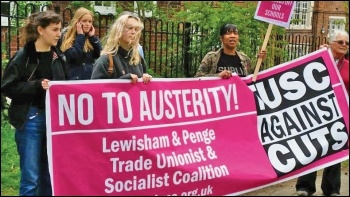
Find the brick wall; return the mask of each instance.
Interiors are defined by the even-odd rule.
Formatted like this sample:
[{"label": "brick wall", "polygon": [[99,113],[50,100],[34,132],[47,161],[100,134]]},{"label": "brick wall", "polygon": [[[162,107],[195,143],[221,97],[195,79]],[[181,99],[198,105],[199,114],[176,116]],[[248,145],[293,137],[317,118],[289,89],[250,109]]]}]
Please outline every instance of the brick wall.
[{"label": "brick wall", "polygon": [[[10,47],[11,49],[11,57],[16,53],[17,49],[23,47],[24,45],[25,44],[20,41],[18,44],[18,41],[17,36],[12,34],[11,37]],[[69,2],[65,1],[52,1],[52,9],[56,12],[61,14],[62,11],[68,6]],[[2,45],[4,44],[3,41],[4,43],[7,39],[8,35],[8,28],[6,27],[2,27],[1,30],[1,39]],[[7,55],[7,53],[2,53],[2,58],[8,58]],[[8,46],[6,46],[6,51],[8,50]]]},{"label": "brick wall", "polygon": [[347,12],[347,24],[345,24],[345,28],[349,26],[348,16],[349,18],[348,12],[349,12],[345,7],[345,2],[343,1],[331,1],[333,2],[325,1],[320,1],[316,3],[318,4],[317,11],[319,12],[316,20],[317,22],[317,26],[313,28],[318,32],[316,33],[321,34],[321,29],[323,25],[325,32],[326,36],[328,32],[329,18],[329,17],[334,16],[346,16],[345,12],[346,14]]},{"label": "brick wall", "polygon": [[[61,14],[63,18],[63,27],[66,27],[73,16],[75,10],[70,11],[70,9],[66,9],[70,2],[68,1],[52,1],[52,5],[51,8],[57,13]],[[100,38],[101,38],[106,35],[108,29],[104,27],[108,20],[108,26],[111,26],[114,21],[112,20],[106,19],[106,16],[101,15],[101,20],[102,26],[100,30],[97,26],[96,29],[96,36]],[[157,5],[163,9],[173,9],[180,10],[181,8],[181,1],[158,1]],[[11,42],[11,58],[17,50],[17,48],[21,48],[25,44],[21,43],[17,44],[17,39],[13,36],[12,35]],[[7,33],[7,29],[5,26],[2,30],[1,40],[2,42],[6,40]],[[125,1],[121,3],[133,3],[133,1]],[[7,58],[6,53],[1,55],[3,58]],[[155,38],[151,38],[152,42],[154,42]],[[98,21],[95,21],[95,24],[98,24]],[[149,26],[145,26],[145,28],[149,28]]]},{"label": "brick wall", "polygon": [[[8,58],[7,56],[8,46],[7,44],[9,43],[5,43],[9,35],[8,34],[8,28],[6,27],[2,27],[1,30],[1,42],[2,47],[4,47],[6,52],[1,54],[1,56],[3,59],[7,59]],[[17,49],[18,48],[23,47],[23,44],[21,43],[18,44],[17,40],[17,36],[12,36],[11,38],[10,49],[11,53],[11,57],[16,53]]]},{"label": "brick wall", "polygon": [[58,11],[58,13],[60,13],[68,6],[70,2],[68,1],[52,1],[52,7],[56,10],[54,11]]},{"label": "brick wall", "polygon": [[[323,37],[327,36],[328,32],[329,18],[331,16],[346,16],[347,18],[347,24],[345,24],[346,27],[349,26],[348,19],[349,19],[348,10],[346,10],[344,1],[314,1],[314,5],[312,17],[312,29],[310,30],[300,30],[296,29],[292,30],[287,30],[288,33],[299,34],[302,36],[307,35],[312,35],[316,37],[318,36]],[[323,34],[322,32],[321,34],[322,26],[325,31]]]}]

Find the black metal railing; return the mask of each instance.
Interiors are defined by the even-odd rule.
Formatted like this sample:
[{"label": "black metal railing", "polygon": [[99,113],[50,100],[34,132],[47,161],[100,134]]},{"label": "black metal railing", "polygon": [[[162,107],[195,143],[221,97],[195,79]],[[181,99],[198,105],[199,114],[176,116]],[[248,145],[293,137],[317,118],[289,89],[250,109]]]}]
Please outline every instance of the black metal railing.
[{"label": "black metal railing", "polygon": [[[219,40],[215,43],[209,46],[206,41],[210,36],[210,32],[205,30],[198,25],[185,22],[176,23],[165,21],[146,18],[141,20],[143,20],[145,28],[142,33],[141,42],[144,52],[146,61],[151,72],[159,77],[171,78],[180,77],[193,77],[205,54],[210,51],[218,49],[220,46]],[[307,54],[318,49],[321,44],[326,43],[326,37],[315,37],[311,35],[287,34],[285,35],[271,35],[268,45],[268,57],[264,62],[264,69],[270,67],[283,63]],[[16,1],[10,1],[9,5],[13,4],[14,15],[0,15],[8,18],[8,27],[2,27],[2,32],[6,32],[6,36],[2,38],[2,57],[9,59],[20,47],[19,32],[21,25],[20,21],[30,14],[36,11],[34,6],[30,3],[25,6],[24,15],[19,15],[18,4]],[[97,31],[97,36],[101,38],[107,33],[108,29],[113,23],[115,18],[112,14],[106,16],[96,12],[95,15],[94,25]],[[246,44],[250,46],[250,51],[243,51],[254,60],[256,56],[258,47],[255,40],[248,40]],[[61,12],[63,19],[63,26],[67,26],[73,15],[73,11],[68,7]],[[49,6],[42,6],[41,8],[53,9]]]}]

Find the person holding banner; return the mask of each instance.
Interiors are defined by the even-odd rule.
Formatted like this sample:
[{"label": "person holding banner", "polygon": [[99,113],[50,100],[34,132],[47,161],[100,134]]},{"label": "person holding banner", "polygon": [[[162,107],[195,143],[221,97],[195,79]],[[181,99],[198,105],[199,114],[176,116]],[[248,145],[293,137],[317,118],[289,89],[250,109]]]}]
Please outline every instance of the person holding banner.
[{"label": "person holding banner", "polygon": [[320,47],[326,47],[330,49],[331,51],[338,68],[343,81],[347,91],[348,91],[349,94],[349,62],[347,58],[349,51],[349,33],[343,30],[335,30],[334,34],[330,37],[331,42],[328,44],[321,45]]},{"label": "person holding banner", "polygon": [[[237,73],[241,77],[251,74],[251,59],[246,55],[242,52],[236,50],[239,44],[239,34],[237,26],[233,24],[224,24],[220,29],[220,39],[222,43],[222,48],[215,52],[210,52],[206,54],[201,63],[194,77],[211,76],[218,76],[222,78],[226,79],[231,77],[233,72]],[[266,59],[266,50],[264,50],[259,52],[258,57],[261,57],[262,59]]]},{"label": "person holding banner", "polygon": [[[345,55],[346,55],[349,49],[349,35],[346,31],[340,30],[335,30],[334,34],[331,35],[329,45],[325,44],[320,46],[321,48],[328,47],[332,54],[336,63],[342,79],[346,88],[348,95],[349,93],[349,61],[345,59]],[[321,188],[325,196],[340,196],[341,176],[341,163],[339,163],[325,168],[323,172],[322,180],[321,184]],[[303,176],[302,176],[297,179],[296,188],[298,196],[308,196],[314,194],[316,190],[315,182],[317,177],[317,171],[316,171]]]},{"label": "person holding banner", "polygon": [[70,80],[83,80],[90,79],[91,77],[94,62],[100,55],[102,48],[100,41],[95,35],[95,29],[93,25],[93,19],[94,15],[91,11],[82,7],[77,9],[72,20],[71,21],[69,26],[63,30],[62,40],[61,50],[64,52],[67,59],[67,67],[69,71],[69,76]]},{"label": "person holding banner", "polygon": [[52,191],[48,164],[48,160],[46,142],[46,126],[45,103],[45,96],[51,80],[66,80],[68,75],[65,69],[65,60],[64,55],[56,46],[61,35],[62,20],[61,16],[52,11],[44,11],[39,13],[34,13],[29,17],[21,35],[25,43],[24,47],[20,49],[10,61],[4,72],[1,84],[1,92],[12,100],[8,111],[10,124],[15,127],[15,140],[20,161],[20,168],[21,174],[19,192],[19,196],[48,196],[52,195]]},{"label": "person holding banner", "polygon": [[152,76],[148,74],[145,61],[139,51],[139,41],[143,27],[141,20],[137,15],[130,12],[123,12],[117,19],[114,24],[110,28],[106,37],[106,44],[103,49],[100,56],[95,62],[91,79],[108,79],[112,78],[117,79],[130,79],[134,83],[138,82],[138,78],[142,78],[144,83],[148,83],[152,78]]}]

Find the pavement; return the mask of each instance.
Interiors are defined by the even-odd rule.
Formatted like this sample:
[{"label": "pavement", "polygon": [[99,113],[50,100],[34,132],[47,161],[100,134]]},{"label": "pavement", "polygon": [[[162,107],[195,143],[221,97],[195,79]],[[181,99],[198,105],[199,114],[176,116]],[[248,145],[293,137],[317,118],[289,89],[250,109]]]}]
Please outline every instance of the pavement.
[{"label": "pavement", "polygon": [[[298,179],[293,179],[288,181],[274,185],[257,190],[247,193],[240,195],[241,196],[297,196],[296,190],[295,188],[296,180]],[[342,166],[341,181],[341,187],[340,196],[349,196],[349,166]],[[315,196],[324,196],[322,191],[321,188],[322,174],[323,170],[319,170],[317,174],[316,185],[316,193],[312,195]]]}]

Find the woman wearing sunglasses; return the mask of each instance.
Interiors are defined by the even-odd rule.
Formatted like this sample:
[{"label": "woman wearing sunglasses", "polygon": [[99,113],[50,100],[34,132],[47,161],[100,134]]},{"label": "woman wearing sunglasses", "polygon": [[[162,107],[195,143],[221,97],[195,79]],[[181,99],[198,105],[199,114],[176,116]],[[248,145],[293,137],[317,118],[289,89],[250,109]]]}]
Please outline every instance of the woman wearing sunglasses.
[{"label": "woman wearing sunglasses", "polygon": [[330,39],[329,48],[330,48],[342,78],[345,86],[348,93],[349,95],[349,62],[345,57],[349,49],[349,34],[345,31],[340,30],[336,30],[334,34],[332,35]]},{"label": "woman wearing sunglasses", "polygon": [[[345,86],[349,95],[349,61],[345,57],[348,51],[349,47],[349,35],[346,31],[340,30],[335,30],[334,34],[331,35],[329,45],[321,45],[321,48],[328,47],[331,51]],[[337,164],[327,167],[324,169],[322,177],[321,188],[325,196],[340,196],[341,176],[341,163],[337,163]],[[317,171],[299,177],[296,184],[296,188],[298,196],[308,196],[313,194],[316,192],[316,188],[315,183],[317,175]]]}]

